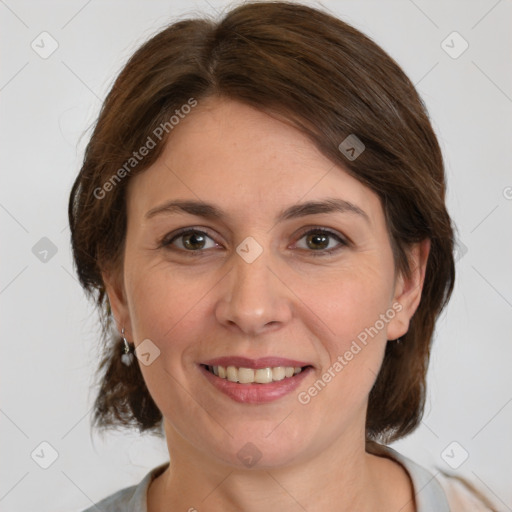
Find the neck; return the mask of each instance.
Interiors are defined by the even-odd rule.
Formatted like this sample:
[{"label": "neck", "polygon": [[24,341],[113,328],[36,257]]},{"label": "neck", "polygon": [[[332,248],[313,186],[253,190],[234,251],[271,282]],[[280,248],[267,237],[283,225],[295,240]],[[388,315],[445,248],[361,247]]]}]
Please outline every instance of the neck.
[{"label": "neck", "polygon": [[[148,494],[148,512],[158,512],[166,510],[233,511],[256,512],[264,510],[323,512],[330,510],[353,512],[399,510],[403,512],[414,512],[414,501],[407,503],[412,497],[411,484],[403,468],[391,460],[366,453],[364,435],[358,439],[339,440],[322,453],[315,453],[314,458],[300,460],[286,466],[243,469],[212,459],[185,442],[183,438],[166,424],[166,434],[171,461],[169,466],[150,486]],[[394,490],[391,496],[390,489]]]}]

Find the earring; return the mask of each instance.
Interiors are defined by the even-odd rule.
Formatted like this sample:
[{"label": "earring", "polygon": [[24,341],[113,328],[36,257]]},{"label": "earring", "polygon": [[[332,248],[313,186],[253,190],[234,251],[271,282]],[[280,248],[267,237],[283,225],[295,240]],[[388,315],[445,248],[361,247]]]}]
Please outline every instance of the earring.
[{"label": "earring", "polygon": [[130,366],[132,364],[134,357],[129,344],[124,335],[125,331],[124,327],[123,326],[121,333],[124,345],[124,349],[121,358],[122,363],[126,365],[126,366]]}]

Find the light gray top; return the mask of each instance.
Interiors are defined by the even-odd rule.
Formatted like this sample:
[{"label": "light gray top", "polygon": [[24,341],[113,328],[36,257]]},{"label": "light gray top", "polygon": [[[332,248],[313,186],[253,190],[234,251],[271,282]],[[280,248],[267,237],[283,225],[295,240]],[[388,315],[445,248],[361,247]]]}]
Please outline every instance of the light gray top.
[{"label": "light gray top", "polygon": [[[389,447],[382,445],[378,445],[375,454],[386,456],[400,463],[407,471],[412,481],[416,502],[416,512],[444,512],[491,511],[492,509],[484,506],[482,502],[476,499],[467,489],[462,487],[456,488],[446,481],[446,477],[442,477],[443,485],[441,485],[440,480],[426,469]],[[147,512],[147,491],[152,480],[158,476],[168,467],[169,463],[164,463],[147,473],[140,483],[123,489],[113,494],[82,512]],[[443,487],[449,491],[447,495]],[[471,510],[465,507],[471,505]]]}]

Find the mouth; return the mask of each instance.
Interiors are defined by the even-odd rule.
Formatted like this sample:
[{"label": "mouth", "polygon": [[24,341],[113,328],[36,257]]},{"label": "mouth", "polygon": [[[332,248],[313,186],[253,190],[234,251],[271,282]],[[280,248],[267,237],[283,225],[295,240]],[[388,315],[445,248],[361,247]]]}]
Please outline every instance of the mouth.
[{"label": "mouth", "polygon": [[252,368],[230,365],[226,366],[220,365],[213,365],[201,364],[202,367],[215,376],[233,383],[244,384],[267,384],[293,378],[295,376],[309,368],[313,368],[312,365],[296,366],[272,366],[257,368]]},{"label": "mouth", "polygon": [[266,358],[255,360],[238,357],[225,357],[207,361],[198,365],[201,372],[214,388],[236,402],[249,405],[266,404],[291,395],[315,370],[311,364],[288,359],[276,358]]}]

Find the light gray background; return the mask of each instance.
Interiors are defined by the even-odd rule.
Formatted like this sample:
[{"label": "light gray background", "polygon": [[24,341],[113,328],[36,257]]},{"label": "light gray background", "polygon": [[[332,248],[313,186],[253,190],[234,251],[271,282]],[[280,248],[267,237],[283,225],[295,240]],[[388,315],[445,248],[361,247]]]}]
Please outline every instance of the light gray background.
[{"label": "light gray background", "polygon": [[[129,434],[108,434],[104,439],[90,434],[89,419],[94,395],[89,389],[97,361],[98,325],[93,307],[87,303],[74,275],[70,254],[66,212],[69,190],[80,165],[89,132],[80,138],[95,120],[108,89],[131,53],[157,30],[184,13],[214,12],[229,4],[223,1],[42,1],[0,0],[2,63],[0,73],[1,164],[0,221],[2,229],[0,291],[2,356],[0,360],[2,381],[0,414],[1,442],[0,511],[78,511],[117,489],[138,482],[148,470],[167,459],[166,445],[155,438]],[[452,301],[439,322],[429,372],[429,392],[425,417],[419,430],[393,447],[434,471],[451,469],[440,454],[455,440],[459,444],[447,449],[451,460],[460,460],[466,450],[470,456],[457,470],[491,494],[504,512],[512,509],[512,381],[510,365],[512,361],[512,230],[511,115],[512,109],[511,0],[453,1],[428,2],[424,0],[360,1],[323,1],[324,6],[374,39],[395,58],[416,85],[429,110],[445,156],[448,185],[448,206],[458,228],[461,247],[457,264],[457,282]],[[470,44],[468,50],[454,60],[440,45],[455,30]],[[32,41],[42,46],[40,33],[47,30],[60,46],[45,60],[31,48]],[[58,252],[43,263],[31,250],[43,236],[51,240]],[[42,463],[50,461],[51,450],[39,443],[48,441],[59,455],[49,469],[42,469],[30,456]],[[460,40],[448,44],[460,49]]]}]

